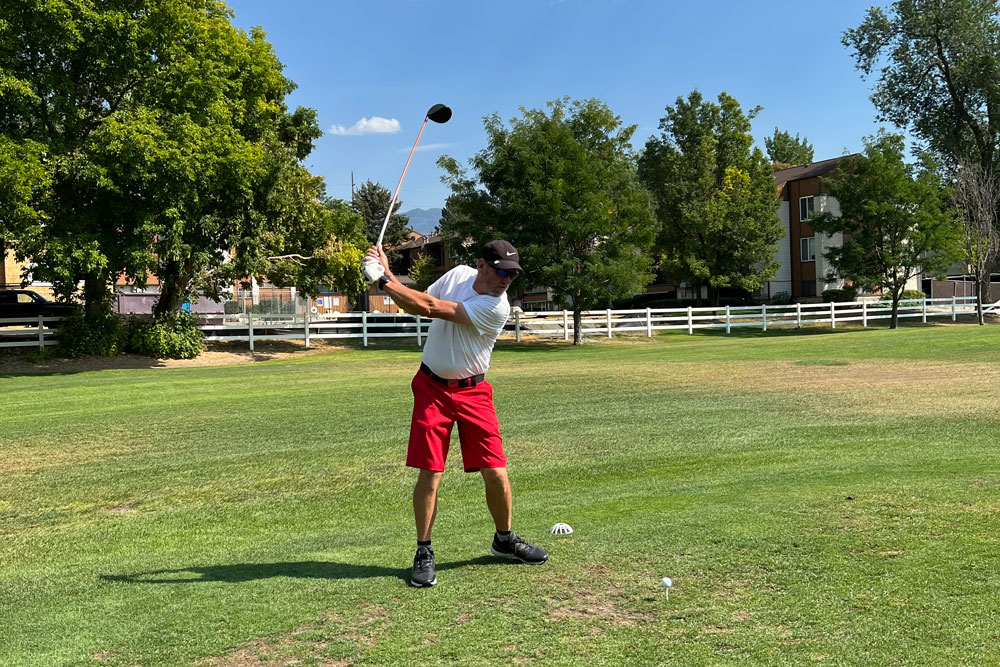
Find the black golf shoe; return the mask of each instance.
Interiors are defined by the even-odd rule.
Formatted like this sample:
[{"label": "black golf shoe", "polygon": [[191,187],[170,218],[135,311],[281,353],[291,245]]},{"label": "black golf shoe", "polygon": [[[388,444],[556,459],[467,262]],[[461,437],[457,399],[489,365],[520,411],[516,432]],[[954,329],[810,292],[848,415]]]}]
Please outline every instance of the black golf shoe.
[{"label": "black golf shoe", "polygon": [[436,585],[436,579],[434,555],[433,549],[428,546],[419,546],[416,552],[410,582],[411,585],[417,587],[430,587]]},{"label": "black golf shoe", "polygon": [[502,539],[499,535],[495,534],[491,549],[493,555],[503,558],[512,559],[530,565],[542,565],[548,560],[548,553],[542,548],[519,537],[512,531],[507,539]]}]

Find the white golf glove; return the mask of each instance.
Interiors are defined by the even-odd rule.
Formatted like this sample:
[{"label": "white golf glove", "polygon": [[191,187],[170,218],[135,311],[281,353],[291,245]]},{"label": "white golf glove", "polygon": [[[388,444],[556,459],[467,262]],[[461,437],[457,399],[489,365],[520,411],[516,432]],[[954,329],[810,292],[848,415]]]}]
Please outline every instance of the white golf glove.
[{"label": "white golf glove", "polygon": [[384,268],[379,261],[372,257],[368,256],[364,258],[363,267],[363,272],[369,284],[373,283],[383,276],[385,272]]}]

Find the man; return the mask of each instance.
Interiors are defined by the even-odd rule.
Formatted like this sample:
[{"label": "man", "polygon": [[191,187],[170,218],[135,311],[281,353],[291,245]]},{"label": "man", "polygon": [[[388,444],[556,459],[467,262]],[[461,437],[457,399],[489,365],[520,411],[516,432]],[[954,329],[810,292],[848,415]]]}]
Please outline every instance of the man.
[{"label": "man", "polygon": [[406,464],[420,470],[412,497],[417,533],[417,547],[410,584],[422,588],[437,584],[430,533],[437,511],[437,494],[450,443],[453,424],[458,423],[464,470],[481,474],[485,484],[487,504],[496,528],[491,550],[494,555],[540,566],[549,558],[545,550],[518,537],[511,529],[512,496],[493,398],[493,390],[483,377],[489,366],[492,348],[506,321],[511,309],[505,292],[521,271],[518,252],[510,243],[500,240],[484,244],[475,269],[465,265],[453,268],[422,293],[402,285],[390,271],[383,249],[374,246],[369,249],[364,272],[371,282],[378,280],[380,286],[406,312],[432,318],[419,370],[411,383],[414,405]]}]

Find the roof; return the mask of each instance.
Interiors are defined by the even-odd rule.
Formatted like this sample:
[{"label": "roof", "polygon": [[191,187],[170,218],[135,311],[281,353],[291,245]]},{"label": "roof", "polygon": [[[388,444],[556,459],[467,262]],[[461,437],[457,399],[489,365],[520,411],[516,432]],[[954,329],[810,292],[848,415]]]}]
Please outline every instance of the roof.
[{"label": "roof", "polygon": [[824,175],[836,169],[840,161],[846,158],[853,158],[858,156],[858,154],[853,154],[789,168],[776,171],[773,174],[776,184],[779,188],[787,182]]},{"label": "roof", "polygon": [[441,234],[432,234],[425,236],[419,236],[406,243],[402,244],[399,248],[401,250],[419,248],[429,244],[438,243],[442,241]]}]

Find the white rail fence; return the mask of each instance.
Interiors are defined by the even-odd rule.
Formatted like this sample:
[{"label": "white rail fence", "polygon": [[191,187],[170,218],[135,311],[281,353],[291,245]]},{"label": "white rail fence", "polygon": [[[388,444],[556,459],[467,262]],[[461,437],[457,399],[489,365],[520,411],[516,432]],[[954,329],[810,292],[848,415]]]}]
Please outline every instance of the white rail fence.
[{"label": "white rail fence", "polygon": [[[874,321],[891,319],[891,303],[887,301],[858,301],[838,303],[613,310],[591,310],[582,312],[581,333],[611,338],[616,334],[631,333],[652,336],[654,331],[685,330],[690,334],[702,329],[724,329],[728,334],[735,328],[801,327],[805,325],[860,323],[864,328]],[[259,314],[245,313],[204,317],[201,327],[207,341],[246,341],[253,352],[255,340],[304,340],[307,347],[316,339],[360,339],[365,347],[371,339],[394,338],[412,338],[422,346],[430,324],[430,319],[405,314],[347,313],[316,316],[306,306],[301,314]],[[567,340],[574,335],[572,311],[514,313],[506,324],[504,334],[520,341],[523,336],[537,336]],[[946,298],[906,300],[900,303],[898,316],[901,320],[919,318],[923,323],[934,317],[956,321],[959,315],[975,315],[975,297],[950,297]],[[45,346],[57,344],[53,337],[60,318],[44,317],[31,327],[11,328],[11,323],[24,324],[24,320],[0,320],[0,347]],[[984,308],[985,313],[1000,314],[999,301]]]},{"label": "white rail fence", "polygon": [[31,323],[27,323],[25,318],[12,318],[0,319],[0,348],[7,347],[38,347],[39,349],[57,344],[55,337],[58,325],[62,321],[62,317],[47,317],[40,316],[30,319]]}]

